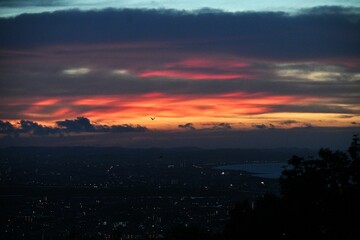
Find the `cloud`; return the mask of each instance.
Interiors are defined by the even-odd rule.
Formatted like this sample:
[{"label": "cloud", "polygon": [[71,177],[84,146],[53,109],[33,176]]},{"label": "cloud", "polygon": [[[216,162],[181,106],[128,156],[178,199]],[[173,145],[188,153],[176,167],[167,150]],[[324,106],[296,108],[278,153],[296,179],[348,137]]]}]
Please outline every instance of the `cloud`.
[{"label": "cloud", "polygon": [[4,121],[0,120],[0,133],[10,134],[14,132],[15,128],[10,122],[6,121]]},{"label": "cloud", "polygon": [[252,126],[258,129],[265,129],[268,127],[264,124],[255,124]]},{"label": "cloud", "polygon": [[222,122],[224,123],[216,123],[212,124],[212,125],[211,129],[220,130],[228,130],[232,129],[231,125],[230,123],[226,123]]},{"label": "cloud", "polygon": [[26,120],[21,120],[20,123],[20,129],[18,129],[18,132],[23,133],[27,133],[33,135],[35,135],[44,136],[52,134],[57,134],[59,133],[59,129],[50,127],[44,126],[32,121]]},{"label": "cloud", "polygon": [[282,125],[290,126],[289,125],[300,123],[298,121],[292,120],[287,120],[279,123]]},{"label": "cloud", "polygon": [[288,81],[297,81],[301,80],[314,81],[342,81],[340,82],[349,81],[360,81],[360,73],[358,70],[353,71],[349,71],[345,67],[327,64],[317,63],[299,63],[297,64],[276,64],[276,74],[281,78]]},{"label": "cloud", "polygon": [[178,127],[183,129],[190,130],[196,130],[196,129],[193,124],[194,123],[187,123],[183,125],[178,125]]},{"label": "cloud", "polygon": [[207,70],[216,68],[219,69],[224,70],[240,68],[245,68],[251,65],[247,62],[243,60],[242,61],[237,59],[216,59],[202,58],[196,57],[198,58],[191,58],[182,60],[175,62],[165,64],[167,68],[171,68],[200,69],[205,69]]},{"label": "cloud", "polygon": [[20,120],[18,123],[18,127],[14,125],[7,121],[4,121],[0,120],[0,133],[5,134],[5,136],[18,136],[21,134],[25,134],[37,136],[45,136],[53,134],[59,134],[61,129],[44,126],[36,122],[31,121],[27,120]]},{"label": "cloud", "polygon": [[294,128],[311,128],[314,126],[311,123],[303,122],[292,120],[287,120],[279,123],[284,126],[290,126]]},{"label": "cloud", "polygon": [[130,75],[132,74],[127,70],[125,69],[116,69],[118,70],[113,70],[112,73],[116,75],[124,76],[125,74],[125,76]]},{"label": "cloud", "polygon": [[[153,10],[116,10],[110,9],[99,11],[65,11],[49,13],[23,15],[10,19],[0,19],[0,26],[1,32],[0,45],[4,48],[29,48],[47,45],[81,44],[153,42],[171,42],[183,51],[209,52],[218,51],[235,54],[243,56],[264,57],[275,59],[288,59],[310,57],[331,57],[358,56],[360,52],[360,41],[357,23],[348,19],[356,16],[352,8],[341,8],[341,11],[323,12],[323,14],[308,12],[299,15],[291,16],[284,13],[271,13],[267,12],[253,13],[219,13],[193,14],[179,11]],[[89,22],[93,23],[89,29]],[[27,30],[31,28],[31,35]],[[328,27],[330,22],[332,27]]]},{"label": "cloud", "polygon": [[[104,95],[145,94],[154,92],[175,95],[184,94],[202,96],[236,92],[261,93],[270,95],[295,96],[302,99],[314,99],[306,106],[263,104],[264,109],[255,109],[257,113],[267,111],[312,112],[318,109],[323,112],[354,113],[355,108],[351,106],[359,102],[360,85],[358,76],[360,49],[359,25],[348,17],[353,15],[351,8],[342,11],[320,14],[306,13],[294,16],[281,13],[223,13],[193,14],[174,11],[134,10],[71,11],[37,14],[31,14],[10,19],[0,19],[0,52],[2,79],[0,86],[1,96],[10,98],[23,97],[22,104],[16,104],[16,108],[25,108],[29,101],[26,97],[56,96],[63,97],[83,97]],[[18,111],[3,104],[1,108],[6,110],[1,119],[27,119],[29,115],[16,115]],[[87,111],[75,111],[79,109],[64,101],[63,105],[73,110],[76,115],[85,115]],[[312,106],[320,105],[322,99],[331,98],[332,105],[323,104],[316,108]],[[90,31],[87,22],[94,22]],[[308,82],[309,78],[322,80]],[[43,116],[50,112],[44,109]],[[295,71],[300,71],[302,75],[297,75]],[[130,15],[132,22],[127,21]],[[33,32],[28,34],[30,28]]]},{"label": "cloud", "polygon": [[110,125],[112,126],[104,125],[92,124],[88,118],[82,117],[77,117],[76,119],[70,120],[67,119],[63,121],[57,121],[56,123],[59,128],[65,132],[95,132],[99,133],[104,132],[118,133],[127,132],[144,132],[149,130],[145,127],[140,125],[125,124],[119,125]]},{"label": "cloud", "polygon": [[90,69],[88,68],[73,68],[69,69],[66,69],[62,71],[64,74],[69,75],[82,75],[86,74],[90,72]]},{"label": "cloud", "polygon": [[230,123],[222,122],[220,123],[204,123],[202,124],[204,127],[200,129],[204,131],[211,131],[218,130],[222,131],[231,130],[232,128],[231,124]]},{"label": "cloud", "polygon": [[271,124],[266,125],[264,124],[254,124],[252,125],[254,128],[261,129],[274,129],[276,128],[275,125]]},{"label": "cloud", "polygon": [[95,127],[97,132],[111,132],[115,133],[130,132],[145,132],[149,130],[145,127],[140,125],[134,125],[136,126],[129,124],[123,124],[121,125],[114,125],[110,126],[104,125],[96,125]]},{"label": "cloud", "polygon": [[[292,114],[286,117],[269,120],[277,123],[290,118],[300,122],[291,126],[300,126],[303,121],[316,122],[319,117],[325,119],[330,112],[327,123],[347,126],[351,122],[338,120],[336,115],[345,114],[355,116],[350,120],[358,122],[360,95],[359,73],[360,61],[360,39],[359,22],[353,8],[342,8],[329,11],[324,8],[315,12],[309,11],[294,15],[278,12],[249,12],[235,13],[217,12],[197,13],[162,10],[136,10],[64,11],[51,13],[29,14],[7,19],[0,19],[0,94],[2,100],[0,104],[0,118],[9,120],[24,119],[45,122],[68,118],[74,116],[86,116],[94,120],[105,119],[111,121],[126,116],[126,122],[141,122],[140,118],[150,113],[171,118],[172,128],[187,122],[194,122],[201,118],[205,122],[247,121],[257,113],[272,117],[276,114]],[[139,131],[136,125],[120,125],[117,130],[99,126],[90,122],[86,126],[73,119],[60,127],[62,132],[80,132],[119,131]],[[267,118],[252,123],[264,123],[269,127]],[[292,113],[306,114],[307,118],[301,118]],[[178,120],[183,116],[190,116],[184,120]],[[216,127],[226,129],[225,125]],[[38,125],[32,128],[41,129]]]},{"label": "cloud", "polygon": [[[314,104],[297,104],[299,105],[293,104],[289,105],[285,104],[274,106],[272,106],[273,111],[276,112],[294,112],[319,113],[340,113],[349,114],[353,113],[355,114],[360,113],[360,111],[355,109],[352,109],[351,106],[340,106],[336,103],[322,104],[312,103]],[[342,100],[337,100],[340,101]],[[355,104],[355,99],[354,102]]]},{"label": "cloud", "polygon": [[79,117],[73,120],[68,120],[68,119],[61,121],[57,121],[56,123],[59,127],[64,129],[65,131],[72,132],[93,132],[95,131],[95,127],[90,123],[90,120],[84,117]]},{"label": "cloud", "polygon": [[140,125],[125,124],[119,125],[112,125],[110,126],[106,125],[102,125],[92,124],[88,118],[82,117],[78,117],[78,118],[71,120],[57,121],[56,123],[59,127],[68,132],[110,132],[114,133],[129,132],[144,132],[149,130],[145,127]]},{"label": "cloud", "polygon": [[[293,129],[306,128],[313,128],[314,126],[310,123],[303,123],[296,121],[290,120],[286,120],[288,121],[280,122],[281,125],[289,126],[290,125],[297,124],[296,127],[292,127]],[[253,124],[252,127],[258,129],[274,129],[272,130],[278,129],[282,129],[280,128],[279,128],[275,125],[271,123],[267,124]]]},{"label": "cloud", "polygon": [[212,74],[208,72],[193,72],[187,71],[165,70],[155,70],[157,71],[153,71],[143,72],[137,75],[140,77],[144,77],[145,78],[150,77],[154,77],[175,78],[183,79],[202,80],[211,80],[215,79],[224,80],[236,79],[245,78],[250,78],[250,76],[243,75],[239,74],[231,74],[227,73],[221,74]]},{"label": "cloud", "polygon": [[[296,95],[303,99],[312,98],[314,94],[318,99],[330,97],[338,106],[321,106],[322,111],[352,113],[353,108],[348,105],[358,103],[360,88],[358,75],[360,50],[360,33],[358,23],[348,19],[353,15],[353,9],[344,8],[321,14],[309,11],[299,15],[292,16],[282,13],[259,12],[255,13],[220,13],[192,14],[187,12],[143,10],[62,11],[54,13],[30,14],[9,19],[0,19],[0,55],[3,80],[0,83],[1,96],[19,97],[58,96],[74,96],[136,94],[159,92],[167,94],[220,94],[238,91],[250,93],[262,92],[271,95]],[[292,105],[286,106],[268,106],[277,111],[311,111],[312,102],[308,107],[296,108]],[[88,22],[94,23],[89,30]],[[354,67],[346,66],[349,61]],[[17,118],[27,118],[26,114]],[[0,116],[5,119],[11,119],[7,116]],[[30,28],[32,33],[28,34]]]},{"label": "cloud", "polygon": [[61,135],[71,133],[90,133],[88,132],[97,133],[115,133],[138,132],[144,132],[149,131],[146,127],[139,125],[126,124],[118,125],[104,125],[92,124],[88,118],[82,117],[78,117],[75,119],[68,119],[61,121],[57,121],[56,123],[58,127],[52,127],[44,126],[36,122],[27,120],[19,120],[19,126],[17,127],[13,125],[9,122],[0,120],[0,133],[10,136],[13,135],[26,134],[32,136],[40,136],[57,135]]},{"label": "cloud", "polygon": [[152,67],[150,64],[145,71],[141,71],[136,74],[138,77],[145,78],[169,78],[178,79],[201,80],[223,80],[246,79],[251,79],[252,75],[249,72],[250,63],[236,59],[228,59],[224,56],[222,59],[208,58],[199,58],[190,58],[176,61],[164,64],[161,66]]}]

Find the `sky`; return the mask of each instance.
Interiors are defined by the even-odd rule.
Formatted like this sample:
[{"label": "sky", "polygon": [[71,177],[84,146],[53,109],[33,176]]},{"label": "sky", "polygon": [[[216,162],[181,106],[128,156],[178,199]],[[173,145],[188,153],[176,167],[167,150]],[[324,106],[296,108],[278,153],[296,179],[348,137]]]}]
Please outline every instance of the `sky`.
[{"label": "sky", "polygon": [[0,1],[0,146],[29,145],[95,145],[137,147],[163,147],[186,146],[213,147],[303,147],[316,148],[320,146],[347,148],[353,134],[360,133],[360,1],[251,1],[55,1]]}]

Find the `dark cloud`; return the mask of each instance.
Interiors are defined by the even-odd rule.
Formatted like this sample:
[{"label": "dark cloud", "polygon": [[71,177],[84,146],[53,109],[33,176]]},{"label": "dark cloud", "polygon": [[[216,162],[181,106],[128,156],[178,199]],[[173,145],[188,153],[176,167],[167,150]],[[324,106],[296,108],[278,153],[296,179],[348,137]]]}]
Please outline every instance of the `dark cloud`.
[{"label": "dark cloud", "polygon": [[66,131],[71,132],[110,132],[114,133],[131,132],[144,132],[149,130],[145,127],[140,125],[136,125],[136,126],[130,124],[114,125],[109,126],[107,125],[100,125],[92,124],[88,118],[82,117],[78,117],[77,119],[71,120],[57,121],[56,123],[58,126]]},{"label": "dark cloud", "polygon": [[16,127],[9,122],[0,120],[0,133],[3,133],[9,136],[16,136],[23,133],[27,134],[40,136],[44,136],[52,134],[56,134],[60,133],[60,129],[44,126],[35,122],[27,120],[21,120],[19,123],[19,127]]},{"label": "dark cloud", "polygon": [[6,121],[4,121],[0,120],[0,133],[10,134],[13,133],[13,132],[15,128],[10,122]]},{"label": "dark cloud", "polygon": [[0,120],[0,133],[11,136],[12,135],[27,134],[35,136],[60,135],[71,133],[85,133],[89,132],[104,133],[115,133],[138,132],[145,132],[149,130],[145,127],[140,125],[125,124],[119,125],[102,125],[92,124],[88,118],[83,117],[79,117],[75,119],[68,119],[61,121],[57,121],[56,123],[58,127],[52,127],[44,126],[36,122],[27,120],[21,120],[19,123],[19,128],[13,125],[9,122]]},{"label": "dark cloud", "polygon": [[223,122],[221,123],[204,123],[200,125],[204,126],[204,127],[200,129],[206,131],[219,130],[228,130],[232,129],[232,127],[230,123],[227,123]]},{"label": "dark cloud", "polygon": [[268,127],[264,124],[256,124],[252,126],[256,128],[259,129],[265,129]]},{"label": "dark cloud", "polygon": [[271,124],[266,125],[264,124],[256,124],[252,125],[254,128],[261,129],[274,129],[276,128],[275,125]]},{"label": "dark cloud", "polygon": [[57,6],[62,4],[60,3],[64,3],[64,0],[26,0],[28,1],[20,0],[0,0],[0,6],[3,7],[21,7],[40,6],[42,7],[47,6]]},{"label": "dark cloud", "polygon": [[21,133],[28,133],[34,135],[45,136],[51,134],[55,134],[59,133],[59,129],[58,128],[54,128],[41,125],[35,122],[27,120],[21,120],[20,123],[20,128],[17,130]]},{"label": "dark cloud", "polygon": [[[292,120],[288,120],[286,121],[280,122],[280,124],[286,126],[290,126],[294,124],[297,124],[295,128],[294,126],[293,129],[309,128],[313,128],[314,126],[310,123],[303,123],[296,121]],[[278,128],[274,124],[268,123],[270,124],[253,124],[252,126],[257,129],[280,129]]]},{"label": "dark cloud", "polygon": [[[343,113],[347,114],[352,113],[360,113],[360,112],[357,111],[352,109],[340,106],[325,105],[319,104],[314,104],[310,105],[282,105],[272,106],[272,107],[274,111],[287,112],[297,112],[318,113]],[[351,103],[356,103],[356,101],[355,101]]]},{"label": "dark cloud", "polygon": [[216,123],[218,124],[213,124],[213,125],[212,129],[223,130],[227,130],[232,129],[231,124],[227,123]]},{"label": "dark cloud", "polygon": [[28,14],[9,19],[0,19],[0,26],[1,32],[0,45],[4,48],[21,48],[36,47],[46,45],[54,45],[88,43],[129,43],[149,41],[156,42],[160,41],[171,42],[177,42],[179,50],[190,50],[198,52],[217,51],[240,54],[244,56],[260,56],[278,59],[313,57],[360,56],[360,26],[358,22],[349,19],[357,16],[351,8],[341,8],[337,11],[324,11],[328,8],[322,8],[324,13],[320,14],[318,9],[315,14],[310,11],[301,15],[290,16],[284,13],[217,13],[195,14],[184,12],[160,10],[110,10],[80,12],[82,11],[65,11],[52,13]]},{"label": "dark cloud", "polygon": [[196,129],[193,124],[194,123],[187,123],[183,125],[178,125],[179,128],[190,130],[196,130]]},{"label": "dark cloud", "polygon": [[292,120],[287,120],[279,123],[282,125],[288,125],[286,126],[298,123],[298,121]]},{"label": "dark cloud", "polygon": [[74,132],[93,132],[95,131],[95,127],[90,123],[90,120],[84,117],[79,117],[73,120],[69,120],[67,119],[63,121],[57,121],[56,123],[59,127],[64,129],[65,131]]},{"label": "dark cloud", "polygon": [[123,124],[121,125],[114,125],[110,126],[104,125],[96,125],[95,128],[97,132],[111,132],[115,133],[128,132],[145,132],[149,130],[145,127],[140,125],[134,125],[136,126],[129,124]]}]

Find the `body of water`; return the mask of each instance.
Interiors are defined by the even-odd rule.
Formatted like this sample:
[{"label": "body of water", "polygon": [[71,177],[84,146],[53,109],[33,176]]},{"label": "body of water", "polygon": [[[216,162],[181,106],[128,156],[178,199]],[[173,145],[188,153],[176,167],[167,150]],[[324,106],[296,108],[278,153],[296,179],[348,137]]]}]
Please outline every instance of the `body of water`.
[{"label": "body of water", "polygon": [[223,170],[234,170],[245,171],[250,173],[254,176],[256,176],[266,178],[270,178],[275,179],[280,177],[281,173],[284,169],[285,166],[288,166],[287,163],[281,163],[275,162],[277,163],[253,163],[243,164],[231,165],[227,165],[216,167],[216,169]]}]

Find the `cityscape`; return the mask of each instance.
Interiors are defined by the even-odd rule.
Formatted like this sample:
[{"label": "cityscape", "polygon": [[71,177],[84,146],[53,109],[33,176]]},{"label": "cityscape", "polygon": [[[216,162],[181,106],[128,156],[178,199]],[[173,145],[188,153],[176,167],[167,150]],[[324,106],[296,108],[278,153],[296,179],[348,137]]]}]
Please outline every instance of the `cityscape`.
[{"label": "cityscape", "polygon": [[[291,154],[291,150],[253,150],[229,149],[207,150],[194,148],[172,149],[132,149],[116,148],[64,147],[62,148],[7,148],[1,150],[0,174],[1,186],[1,204],[2,208],[1,219],[2,230],[0,235],[2,239],[67,239],[71,234],[82,239],[162,239],[172,229],[179,226],[195,226],[213,234],[222,233],[230,211],[237,202],[246,199],[254,200],[267,192],[280,194],[277,179],[257,177],[248,172],[235,170],[222,170],[214,167],[226,165],[282,161],[285,165]],[[309,150],[303,150],[299,152],[311,154]]]}]

